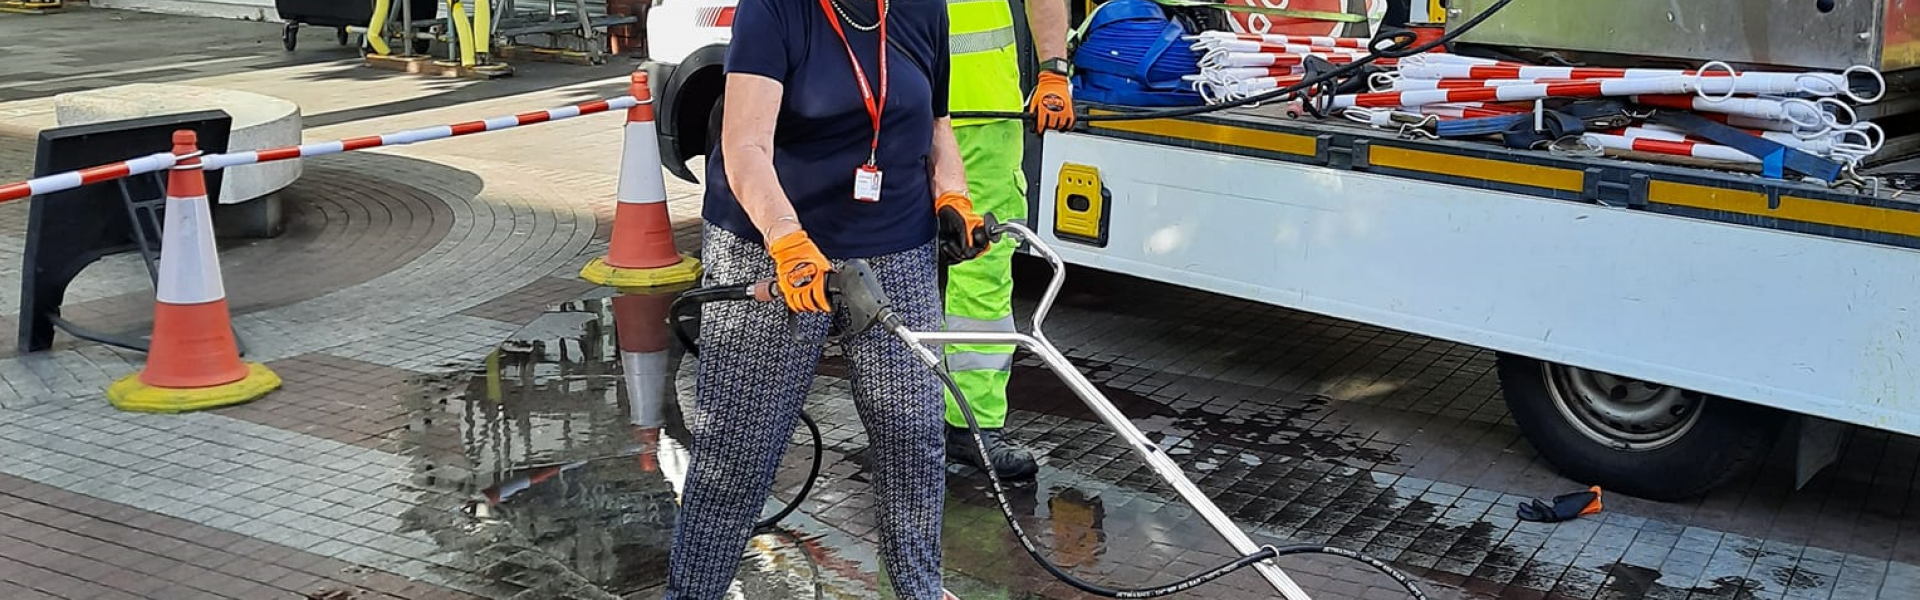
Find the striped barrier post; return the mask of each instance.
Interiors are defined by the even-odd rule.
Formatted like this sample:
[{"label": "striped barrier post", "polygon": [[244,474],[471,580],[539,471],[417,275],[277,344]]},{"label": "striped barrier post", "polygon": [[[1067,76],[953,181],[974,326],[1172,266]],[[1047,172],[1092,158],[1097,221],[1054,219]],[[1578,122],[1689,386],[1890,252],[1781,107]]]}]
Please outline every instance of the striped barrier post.
[{"label": "striped barrier post", "polygon": [[630,79],[630,94],[638,103],[628,110],[612,237],[608,254],[587,264],[580,273],[581,278],[598,285],[620,288],[647,288],[694,282],[700,274],[700,262],[677,252],[675,247],[656,135],[655,117],[646,72],[635,72]]},{"label": "striped barrier post", "polygon": [[242,363],[233,331],[216,249],[204,177],[194,131],[184,130],[175,132],[173,154],[177,159],[168,178],[153,332],[144,369],[115,382],[106,390],[110,403],[123,410],[147,412],[184,412],[250,402],[280,387],[280,378],[260,363]]}]

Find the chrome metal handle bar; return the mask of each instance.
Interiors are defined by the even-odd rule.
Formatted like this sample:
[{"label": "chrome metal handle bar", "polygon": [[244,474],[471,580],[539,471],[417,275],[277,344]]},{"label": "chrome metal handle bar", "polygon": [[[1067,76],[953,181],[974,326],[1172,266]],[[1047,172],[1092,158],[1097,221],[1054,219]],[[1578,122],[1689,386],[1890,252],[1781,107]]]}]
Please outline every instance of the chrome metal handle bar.
[{"label": "chrome metal handle bar", "polygon": [[[1064,283],[1065,267],[1058,254],[1030,229],[1016,222],[998,225],[998,231],[1010,233],[1028,244],[1051,265],[1053,275],[1033,318],[1031,332],[919,332],[910,330],[897,319],[882,320],[892,333],[902,339],[921,361],[935,369],[941,368],[943,360],[929,344],[980,344],[1015,345],[1038,355],[1053,373],[1057,376],[1162,479],[1174,487],[1177,493],[1221,536],[1243,555],[1259,552],[1263,547],[1248,536],[1191,481],[1165,451],[1142,432],[1042,334],[1042,326]],[[1311,600],[1306,592],[1270,559],[1253,564],[1255,568],[1286,600]]]}]

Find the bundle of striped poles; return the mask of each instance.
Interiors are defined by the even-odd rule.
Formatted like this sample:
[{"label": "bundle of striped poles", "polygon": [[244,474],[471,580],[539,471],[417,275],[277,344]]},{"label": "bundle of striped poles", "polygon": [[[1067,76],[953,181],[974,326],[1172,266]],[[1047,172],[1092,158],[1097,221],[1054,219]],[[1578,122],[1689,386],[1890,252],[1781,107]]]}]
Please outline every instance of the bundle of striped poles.
[{"label": "bundle of striped poles", "polygon": [[[1334,65],[1350,64],[1366,54],[1369,40],[1362,38],[1344,38],[1271,34],[1241,34],[1219,31],[1208,31],[1188,38],[1194,50],[1201,53],[1200,73],[1185,77],[1192,87],[1211,103],[1239,100],[1296,84],[1304,79],[1306,61],[1310,58],[1321,58]],[[1379,59],[1374,64],[1384,66],[1395,65],[1395,59]]]},{"label": "bundle of striped poles", "polygon": [[[1877,102],[1885,92],[1885,80],[1870,67],[1853,67],[1839,73],[1739,71],[1717,61],[1696,69],[1625,69],[1539,66],[1446,54],[1425,54],[1401,60],[1391,72],[1376,74],[1370,81],[1373,92],[1309,98],[1322,111],[1346,113],[1360,122],[1382,121],[1381,112],[1448,119],[1509,115],[1533,110],[1533,102],[1556,98],[1577,99],[1613,98],[1656,109],[1691,111],[1772,141],[1846,165],[1855,165],[1879,150],[1885,136],[1879,127],[1858,117],[1854,106]],[[1676,130],[1647,126],[1584,134],[1586,144],[1609,150],[1675,155],[1732,162],[1757,163],[1761,160],[1730,147],[1708,143]]]}]

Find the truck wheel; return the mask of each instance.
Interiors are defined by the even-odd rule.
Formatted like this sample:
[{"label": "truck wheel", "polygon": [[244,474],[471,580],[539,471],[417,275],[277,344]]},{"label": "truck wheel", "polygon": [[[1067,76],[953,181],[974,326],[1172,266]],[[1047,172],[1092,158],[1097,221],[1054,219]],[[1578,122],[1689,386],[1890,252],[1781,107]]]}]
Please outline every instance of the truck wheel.
[{"label": "truck wheel", "polygon": [[1515,355],[1499,354],[1498,369],[1504,397],[1518,427],[1537,451],[1563,474],[1580,482],[1652,500],[1675,501],[1698,496],[1759,465],[1776,436],[1782,421],[1780,413],[1762,406]]}]

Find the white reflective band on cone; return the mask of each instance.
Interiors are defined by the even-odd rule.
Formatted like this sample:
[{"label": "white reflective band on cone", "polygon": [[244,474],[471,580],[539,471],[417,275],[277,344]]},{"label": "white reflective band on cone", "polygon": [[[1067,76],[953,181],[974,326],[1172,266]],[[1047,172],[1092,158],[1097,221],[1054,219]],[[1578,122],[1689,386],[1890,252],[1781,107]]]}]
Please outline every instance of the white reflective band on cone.
[{"label": "white reflective band on cone", "polygon": [[651,122],[630,122],[626,124],[624,146],[617,190],[617,200],[621,203],[647,204],[664,202],[666,198],[664,175],[660,159],[655,124]]},{"label": "white reflective band on cone", "polygon": [[207,197],[167,200],[156,299],[162,303],[178,305],[202,304],[224,299],[224,288],[218,263]]},{"label": "white reflective band on cone", "polygon": [[671,386],[667,384],[669,361],[668,352],[622,352],[621,356],[624,376],[627,384],[630,407],[630,422],[633,426],[659,428],[663,426],[666,395]]}]

